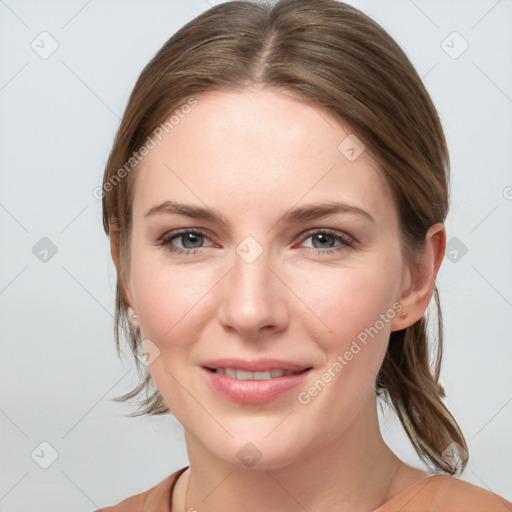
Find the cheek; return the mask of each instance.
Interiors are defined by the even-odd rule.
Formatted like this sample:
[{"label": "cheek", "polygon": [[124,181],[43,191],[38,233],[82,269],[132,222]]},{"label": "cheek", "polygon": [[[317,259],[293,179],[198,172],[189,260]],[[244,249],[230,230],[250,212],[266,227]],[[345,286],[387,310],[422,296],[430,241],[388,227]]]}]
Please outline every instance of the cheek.
[{"label": "cheek", "polygon": [[207,321],[206,303],[208,298],[205,294],[207,290],[212,289],[215,282],[209,283],[207,272],[199,272],[191,266],[169,265],[161,261],[155,262],[156,258],[142,255],[132,273],[132,288],[141,326],[142,339],[149,339],[158,348],[158,355],[149,367],[151,376],[164,401],[171,411],[180,411],[180,416],[187,415],[190,411],[197,413],[187,394],[183,392],[183,385],[192,392],[194,383],[188,382],[187,368],[192,364],[190,347],[200,338],[202,329]]},{"label": "cheek", "polygon": [[[393,271],[393,262],[389,262],[385,272],[386,265],[345,268],[325,268],[317,270],[317,276],[310,272],[307,279],[296,283],[297,296],[303,297],[311,313],[309,315],[312,319],[308,323],[316,322],[318,335],[322,333],[328,333],[323,335],[324,340],[331,340],[329,344],[333,348],[341,350],[348,346],[353,339],[364,338],[364,334],[369,330],[375,335],[374,327],[383,332],[385,338],[394,310],[390,311],[396,286],[395,280],[398,270]],[[383,323],[381,314],[388,318]]]},{"label": "cheek", "polygon": [[174,266],[173,268],[162,266],[146,266],[141,264],[138,270],[133,275],[133,286],[141,324],[144,336],[154,340],[159,345],[170,343],[184,343],[182,336],[176,335],[186,327],[188,332],[194,332],[193,324],[200,324],[201,310],[201,299],[208,287],[198,285],[201,281],[197,272],[193,275],[185,269]]},{"label": "cheek", "polygon": [[174,355],[173,360],[177,360],[179,356],[190,357],[190,346],[201,336],[201,331],[212,315],[212,298],[216,291],[216,285],[222,276],[222,269],[216,273],[211,267],[184,263],[180,264],[172,264],[162,248],[156,249],[149,249],[142,244],[133,244],[133,265],[131,269],[131,287],[141,326],[141,335],[155,343],[161,352]]},{"label": "cheek", "polygon": [[[322,411],[329,410],[337,429],[348,425],[356,414],[358,409],[372,393],[372,387],[383,361],[387,348],[391,322],[396,313],[392,306],[396,274],[393,270],[393,262],[389,261],[387,271],[382,271],[382,265],[355,269],[331,269],[322,281],[317,278],[303,283],[302,296],[307,297],[317,317],[308,321],[309,332],[318,342],[325,355],[324,363],[311,387],[301,389],[298,398],[300,404],[311,405],[318,415],[322,416]],[[319,282],[324,282],[325,286],[312,286]],[[333,331],[329,332],[326,326]]]}]

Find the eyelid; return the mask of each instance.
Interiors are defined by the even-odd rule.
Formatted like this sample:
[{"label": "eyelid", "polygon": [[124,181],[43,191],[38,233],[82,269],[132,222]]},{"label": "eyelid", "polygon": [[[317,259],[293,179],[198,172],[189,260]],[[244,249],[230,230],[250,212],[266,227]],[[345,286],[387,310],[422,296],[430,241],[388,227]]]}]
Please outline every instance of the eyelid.
[{"label": "eyelid", "polygon": [[[308,252],[312,252],[316,255],[321,255],[326,256],[347,251],[357,244],[357,240],[352,236],[346,233],[330,228],[320,228],[316,227],[302,232],[297,241],[303,242],[316,234],[326,234],[342,242],[330,248],[319,249],[312,247],[302,247]],[[172,254],[178,255],[193,256],[202,249],[207,249],[213,246],[200,247],[188,249],[174,246],[173,241],[188,233],[193,233],[202,236],[215,244],[212,240],[207,230],[200,228],[193,228],[191,227],[172,230],[163,234],[156,245],[162,246]]]},{"label": "eyelid", "polygon": [[358,242],[354,237],[345,232],[334,229],[328,228],[313,228],[301,233],[299,240],[304,240],[315,234],[323,233],[342,239],[346,242],[348,242],[351,244]]},{"label": "eyelid", "polygon": [[[180,229],[172,230],[164,233],[158,240],[158,244],[161,245],[162,243],[167,241],[169,243],[175,239],[179,239],[181,235],[182,236],[188,233],[192,233],[204,236],[206,238],[211,241],[211,236],[208,231],[201,228],[182,228]],[[191,251],[195,249],[187,249]]]},{"label": "eyelid", "polygon": [[[351,235],[345,232],[330,228],[310,228],[296,237],[296,241],[301,241],[310,236],[319,233],[325,233],[333,236],[342,238],[347,241],[356,242],[358,241]],[[207,229],[190,227],[191,228],[180,228],[166,232],[159,238],[159,242],[165,239],[169,240],[180,237],[179,235],[192,232],[195,233],[200,234],[211,240],[212,236]]]}]

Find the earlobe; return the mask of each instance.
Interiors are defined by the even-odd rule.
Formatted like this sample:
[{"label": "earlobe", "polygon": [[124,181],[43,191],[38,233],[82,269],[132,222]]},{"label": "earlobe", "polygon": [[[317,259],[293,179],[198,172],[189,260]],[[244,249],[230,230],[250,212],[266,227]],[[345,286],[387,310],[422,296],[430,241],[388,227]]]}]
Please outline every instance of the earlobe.
[{"label": "earlobe", "polygon": [[131,322],[134,327],[138,327],[139,325],[138,315],[137,314],[131,306],[130,305],[127,309],[127,312],[128,318]]},{"label": "earlobe", "polygon": [[419,260],[414,267],[409,267],[408,271],[409,277],[398,301],[401,305],[400,313],[393,319],[390,330],[395,331],[403,329],[413,324],[423,316],[432,296],[436,277],[443,259],[446,245],[446,233],[443,224],[437,223],[429,228],[425,237],[425,244],[419,257]]}]

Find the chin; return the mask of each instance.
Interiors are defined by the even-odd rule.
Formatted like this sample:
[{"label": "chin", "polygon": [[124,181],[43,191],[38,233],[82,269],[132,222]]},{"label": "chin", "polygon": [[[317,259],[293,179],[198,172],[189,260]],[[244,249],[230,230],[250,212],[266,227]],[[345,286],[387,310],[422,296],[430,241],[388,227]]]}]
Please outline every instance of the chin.
[{"label": "chin", "polygon": [[294,441],[293,437],[288,435],[283,437],[287,438],[289,443],[283,442],[281,438],[270,436],[266,437],[261,433],[259,437],[255,436],[244,436],[236,437],[230,441],[228,446],[219,443],[214,446],[211,451],[212,455],[227,464],[238,468],[252,470],[270,470],[285,467],[291,464],[302,457],[305,451],[303,446],[298,446],[304,444],[304,438]]}]

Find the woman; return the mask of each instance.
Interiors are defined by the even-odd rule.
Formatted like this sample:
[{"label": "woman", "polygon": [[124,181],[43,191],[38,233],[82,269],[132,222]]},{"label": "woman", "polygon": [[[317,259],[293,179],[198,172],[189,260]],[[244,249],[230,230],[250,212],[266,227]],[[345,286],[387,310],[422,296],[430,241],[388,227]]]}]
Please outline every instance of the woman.
[{"label": "woman", "polygon": [[[467,462],[467,447],[461,430],[441,400],[445,394],[438,381],[442,341],[441,320],[435,280],[445,251],[449,158],[439,118],[425,88],[405,54],[382,28],[355,8],[332,0],[283,0],[272,6],[246,2],[227,2],[205,12],[177,32],[145,67],[132,93],[107,164],[104,177],[103,218],[118,276],[116,304],[116,343],[123,328],[144,374],[140,385],[122,400],[147,392],[140,414],[173,413],[184,427],[190,464],[148,490],[104,510],[141,512],[301,510],[344,511],[441,510],[512,511],[512,503],[491,492],[453,477]],[[393,405],[412,444],[430,469],[426,472],[404,463],[385,445],[379,430],[376,401],[379,394]],[[425,313],[433,294],[438,310],[437,358],[430,367]]]}]

